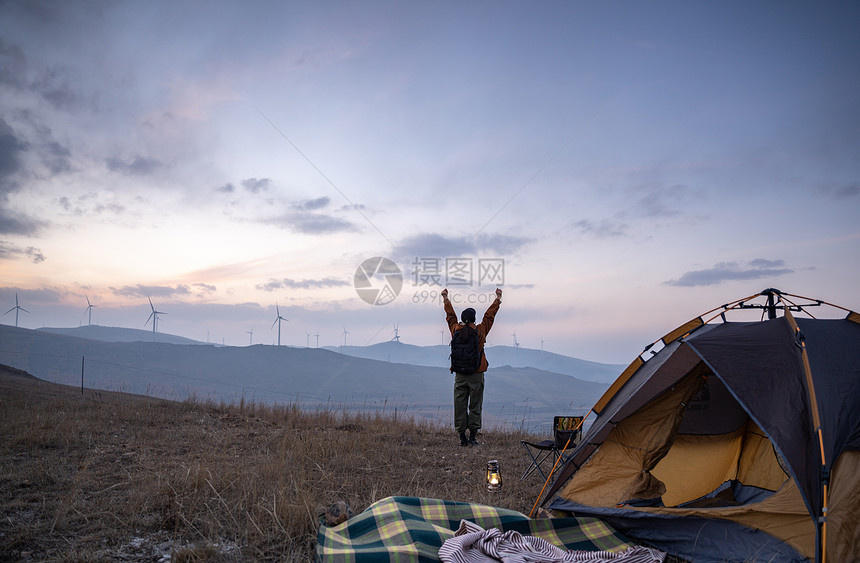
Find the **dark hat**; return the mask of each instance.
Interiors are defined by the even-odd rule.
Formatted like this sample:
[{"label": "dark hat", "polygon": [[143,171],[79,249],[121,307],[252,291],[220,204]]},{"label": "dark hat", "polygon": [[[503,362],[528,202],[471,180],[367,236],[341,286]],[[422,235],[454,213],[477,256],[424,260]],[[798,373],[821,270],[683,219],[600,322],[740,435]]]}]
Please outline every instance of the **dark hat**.
[{"label": "dark hat", "polygon": [[471,308],[467,308],[462,311],[461,316],[461,321],[465,323],[471,323],[475,322],[476,318],[476,313],[475,309]]}]

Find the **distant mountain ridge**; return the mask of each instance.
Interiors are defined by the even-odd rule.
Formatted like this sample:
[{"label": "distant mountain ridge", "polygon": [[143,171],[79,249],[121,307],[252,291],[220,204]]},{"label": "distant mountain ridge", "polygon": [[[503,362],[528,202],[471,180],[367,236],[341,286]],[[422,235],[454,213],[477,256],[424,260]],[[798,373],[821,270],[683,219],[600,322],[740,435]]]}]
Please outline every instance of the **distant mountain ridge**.
[{"label": "distant mountain ridge", "polygon": [[191,339],[164,333],[156,333],[154,338],[152,330],[146,330],[94,325],[86,325],[74,328],[59,328],[43,327],[35,330],[56,334],[109,342],[158,342],[176,344],[195,344],[199,345],[205,343]]},{"label": "distant mountain ridge", "polygon": [[[40,379],[68,385],[82,385],[87,388],[129,392],[178,400],[194,397],[226,402],[253,401],[264,403],[296,404],[304,408],[328,408],[347,411],[394,413],[450,423],[452,412],[452,376],[445,367],[415,365],[355,357],[325,349],[264,345],[238,347],[144,341],[116,342],[71,336],[49,330],[32,330],[0,325],[0,363],[24,370]],[[556,414],[583,414],[602,394],[608,385],[535,368],[519,368],[504,366],[488,370],[484,406],[485,425],[513,425],[531,430],[543,429]]]},{"label": "distant mountain ridge", "polygon": [[[609,383],[613,382],[626,366],[593,362],[550,352],[520,347],[504,346],[490,346],[486,351],[491,368],[506,366],[535,368],[546,371],[568,375],[582,380]],[[445,368],[449,366],[450,347],[441,345],[427,346],[417,346],[394,340],[366,346],[326,346],[321,349],[360,358],[418,366]],[[147,330],[91,325],[72,328],[41,328],[36,330],[50,333],[108,342],[153,342],[152,330]],[[206,343],[166,333],[157,333],[155,342],[175,344],[205,345]]]},{"label": "distant mountain ridge", "polygon": [[[486,354],[491,368],[505,366],[520,367],[524,368],[529,367],[572,376],[583,380],[610,383],[614,381],[626,366],[614,364],[604,364],[570,357],[550,352],[519,347],[503,346],[494,346],[486,348]],[[324,347],[328,350],[356,357],[396,363],[446,368],[450,365],[449,361],[450,347],[441,345],[429,346],[416,346],[397,341],[389,341],[368,346]]]}]

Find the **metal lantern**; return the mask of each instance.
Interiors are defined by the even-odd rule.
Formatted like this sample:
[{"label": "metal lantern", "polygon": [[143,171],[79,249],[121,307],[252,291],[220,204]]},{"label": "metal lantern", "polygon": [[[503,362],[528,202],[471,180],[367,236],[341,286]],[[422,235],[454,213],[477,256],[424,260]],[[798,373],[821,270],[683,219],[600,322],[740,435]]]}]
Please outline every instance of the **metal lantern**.
[{"label": "metal lantern", "polygon": [[502,486],[502,478],[498,460],[490,460],[487,464],[487,476],[486,478],[488,491],[493,492],[501,490]]}]

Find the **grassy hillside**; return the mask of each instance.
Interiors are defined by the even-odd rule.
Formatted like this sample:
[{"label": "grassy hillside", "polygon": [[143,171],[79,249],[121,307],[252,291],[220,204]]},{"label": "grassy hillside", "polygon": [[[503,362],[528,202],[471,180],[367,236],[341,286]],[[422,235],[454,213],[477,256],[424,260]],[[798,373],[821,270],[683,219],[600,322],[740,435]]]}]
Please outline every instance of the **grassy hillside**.
[{"label": "grassy hillside", "polygon": [[[487,432],[480,447],[460,448],[453,430],[436,424],[345,411],[335,408],[303,412],[291,407],[275,408],[246,403],[229,406],[169,401],[119,393],[91,391],[49,383],[5,367],[0,370],[0,415],[3,421],[0,448],[0,559],[22,561],[158,560],[170,556],[172,561],[312,561],[319,514],[336,501],[344,501],[357,513],[379,499],[394,495],[421,496],[490,504],[529,513],[542,484],[537,475],[518,481],[527,461],[517,432]],[[487,493],[483,473],[488,459],[500,459],[505,485],[500,493]]]}]

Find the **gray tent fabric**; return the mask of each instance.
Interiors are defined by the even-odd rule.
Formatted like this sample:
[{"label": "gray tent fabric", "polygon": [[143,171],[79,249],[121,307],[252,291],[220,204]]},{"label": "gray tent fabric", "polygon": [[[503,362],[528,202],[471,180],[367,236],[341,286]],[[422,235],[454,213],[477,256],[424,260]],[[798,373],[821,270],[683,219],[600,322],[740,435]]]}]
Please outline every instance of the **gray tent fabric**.
[{"label": "gray tent fabric", "polygon": [[[804,379],[798,375],[803,372],[800,350],[786,320],[781,318],[770,321],[755,323],[727,323],[706,335],[688,340],[688,345],[695,350],[771,440],[788,464],[810,511],[817,514],[821,506],[818,472],[820,457],[808,405]],[[806,423],[797,424],[798,419]]]},{"label": "gray tent fabric", "polygon": [[[693,561],[710,561],[708,552],[720,553],[720,549],[703,547],[706,543],[738,539],[740,552],[749,549],[772,550],[775,561],[796,561],[820,555],[823,534],[819,519],[824,509],[824,492],[833,468],[843,453],[860,451],[860,322],[855,312],[842,319],[794,318],[791,314],[756,322],[725,322],[701,325],[666,345],[641,365],[599,403],[600,411],[578,446],[569,455],[543,500],[544,506],[552,500],[551,508],[598,516],[634,537],[648,538],[665,532],[664,542],[677,541],[687,529],[700,548]],[[808,512],[809,538],[815,537],[815,547],[793,537],[794,546],[803,545],[804,556],[788,545],[786,538],[772,538],[761,529],[750,528],[722,512],[718,520],[704,516],[670,514],[672,506],[639,513],[632,505],[622,508],[614,505],[588,506],[556,496],[579,470],[601,456],[597,454],[618,425],[693,376],[703,380],[695,396],[685,400],[682,418],[675,431],[691,440],[690,436],[717,437],[743,431],[752,423],[771,445],[780,467],[796,486],[795,519]],[[837,531],[844,550],[860,542],[860,532],[848,530],[842,522],[856,522],[860,509],[840,515]],[[764,490],[760,495],[732,497],[732,503],[752,505],[773,492]],[[855,496],[860,478],[843,475],[842,482]],[[658,498],[640,500],[645,503],[662,504]],[[653,544],[672,553],[666,542]],[[671,540],[673,526],[680,535]],[[723,553],[716,560],[733,559]],[[804,362],[804,352],[808,361],[808,374]],[[815,415],[821,423],[816,428]]]},{"label": "gray tent fabric", "polygon": [[[578,515],[595,517],[618,529],[622,529],[631,537],[655,546],[677,557],[698,563],[724,563],[730,561],[765,561],[769,563],[803,563],[808,560],[789,545],[766,533],[730,521],[690,516],[674,516],[662,514],[653,514],[634,510],[585,506],[557,498],[549,507],[553,509],[574,512]],[[751,554],[755,554],[755,558],[751,560]]]},{"label": "gray tent fabric", "polygon": [[[721,330],[690,339],[688,343],[727,386],[738,401],[768,436],[787,462],[811,513],[818,514],[822,508],[821,487],[821,453],[810,412],[804,378],[789,376],[802,371],[799,345],[784,318],[756,323],[730,323],[720,326]],[[797,324],[805,341],[820,411],[826,464],[828,469],[844,449],[860,449],[860,352],[860,325],[847,320],[830,320],[798,319]]]}]

